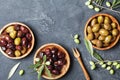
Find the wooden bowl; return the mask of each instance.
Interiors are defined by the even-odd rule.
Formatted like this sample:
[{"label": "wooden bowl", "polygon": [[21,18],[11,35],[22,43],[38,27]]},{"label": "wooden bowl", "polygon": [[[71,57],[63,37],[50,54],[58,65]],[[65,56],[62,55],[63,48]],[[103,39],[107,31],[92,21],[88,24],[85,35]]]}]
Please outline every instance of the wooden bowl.
[{"label": "wooden bowl", "polygon": [[56,79],[60,78],[66,74],[70,66],[70,58],[68,52],[61,46],[57,44],[53,43],[50,43],[46,44],[40,47],[36,52],[34,56],[33,64],[34,63],[35,65],[35,58],[36,58],[38,53],[42,51],[44,51],[45,48],[51,48],[55,47],[59,49],[57,50],[63,51],[61,52],[65,53],[66,64],[64,65],[61,71],[61,74],[57,75],[52,74],[52,76],[50,77],[46,75],[48,74],[43,73],[42,76],[43,77],[49,80],[52,79],[56,80]]},{"label": "wooden bowl", "polygon": [[[100,14],[97,14],[93,16],[90,18],[89,19],[86,24],[84,30],[84,34],[86,39],[88,39],[87,36],[87,28],[92,19],[97,17],[100,16],[100,15],[109,17],[112,21],[113,23],[114,21],[117,25],[117,29],[120,31],[119,23],[118,22],[114,17],[108,14],[102,13],[98,13]],[[119,31],[119,33],[116,38],[115,41],[112,42],[109,46],[100,48],[94,45],[92,46],[96,49],[101,50],[107,50],[111,48],[116,45],[119,40],[120,34],[119,36],[120,32]]]},{"label": "wooden bowl", "polygon": [[14,22],[10,23],[6,25],[0,30],[0,35],[8,26],[18,24],[18,25],[22,25],[28,29],[32,36],[32,40],[31,41],[32,45],[31,45],[30,49],[27,50],[25,54],[19,57],[11,57],[6,54],[2,49],[0,46],[0,50],[4,56],[5,55],[7,58],[14,59],[21,59],[25,57],[30,54],[30,53],[32,50],[34,46],[35,40],[33,33],[30,28],[26,25],[22,23],[18,22]]}]

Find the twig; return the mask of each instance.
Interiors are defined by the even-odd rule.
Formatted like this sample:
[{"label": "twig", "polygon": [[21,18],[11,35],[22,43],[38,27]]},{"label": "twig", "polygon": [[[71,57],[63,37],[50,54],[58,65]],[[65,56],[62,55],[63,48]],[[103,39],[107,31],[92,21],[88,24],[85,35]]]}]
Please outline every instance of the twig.
[{"label": "twig", "polygon": [[107,8],[103,6],[96,4],[98,3],[93,2],[95,5],[104,9],[112,11],[120,14],[120,12],[109,8]]}]

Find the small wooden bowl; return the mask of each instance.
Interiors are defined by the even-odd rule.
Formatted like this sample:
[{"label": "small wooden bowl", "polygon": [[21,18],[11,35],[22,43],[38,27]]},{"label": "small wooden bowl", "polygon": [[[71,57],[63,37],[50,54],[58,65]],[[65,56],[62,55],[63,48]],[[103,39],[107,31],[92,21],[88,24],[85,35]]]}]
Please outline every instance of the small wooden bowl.
[{"label": "small wooden bowl", "polygon": [[46,44],[40,47],[36,52],[34,56],[33,64],[34,63],[35,65],[35,59],[37,56],[37,55],[40,51],[44,51],[45,48],[49,48],[56,47],[57,48],[64,53],[65,53],[66,58],[65,56],[66,62],[66,63],[63,67],[61,71],[61,74],[57,75],[53,75],[53,73],[51,77],[47,76],[48,75],[44,73],[43,75],[42,73],[42,77],[47,78],[45,79],[51,80],[51,79],[55,80],[59,78],[60,78],[66,74],[70,66],[70,58],[68,52],[61,46],[57,44],[53,43],[49,43],[47,44]]},{"label": "small wooden bowl", "polygon": [[[86,24],[84,30],[84,34],[86,39],[88,39],[87,36],[87,28],[92,19],[97,17],[100,16],[100,15],[109,17],[112,21],[113,23],[114,21],[117,25],[117,29],[120,31],[120,29],[118,21],[112,16],[108,14],[102,13],[97,14],[95,15],[90,18],[89,19]],[[99,50],[107,50],[111,48],[116,45],[119,40],[120,36],[119,34],[120,34],[120,32],[119,32],[118,36],[117,36],[115,41],[110,44],[109,46],[101,48],[97,47],[93,45],[93,47]]]},{"label": "small wooden bowl", "polygon": [[13,22],[8,24],[6,24],[0,31],[0,35],[8,26],[18,24],[18,25],[22,25],[28,29],[32,36],[32,39],[31,44],[32,42],[31,48],[27,50],[27,52],[23,55],[19,57],[11,57],[6,54],[2,49],[0,46],[0,50],[4,56],[5,55],[7,58],[14,59],[21,59],[25,57],[30,54],[30,53],[32,50],[34,46],[35,40],[33,33],[30,28],[26,25],[22,23],[18,22]]}]

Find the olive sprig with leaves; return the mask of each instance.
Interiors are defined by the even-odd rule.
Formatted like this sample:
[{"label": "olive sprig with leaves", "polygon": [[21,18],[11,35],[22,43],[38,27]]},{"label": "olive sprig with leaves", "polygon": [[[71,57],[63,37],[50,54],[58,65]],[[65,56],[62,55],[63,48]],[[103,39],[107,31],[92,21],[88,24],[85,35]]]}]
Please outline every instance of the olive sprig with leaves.
[{"label": "olive sprig with leaves", "polygon": [[115,69],[120,69],[120,60],[115,60],[113,61],[109,60],[105,60],[94,50],[93,49],[92,44],[89,40],[85,39],[84,38],[84,42],[87,49],[90,54],[95,60],[96,61],[89,61],[89,62],[91,66],[91,70],[97,69],[96,68],[96,66],[99,66],[104,69],[108,70],[111,75],[113,75],[115,73]]},{"label": "olive sprig with leaves", "polygon": [[38,80],[40,80],[43,70],[44,70],[50,78],[51,74],[51,73],[47,67],[49,64],[50,66],[50,62],[48,61],[46,61],[46,55],[44,55],[42,59],[37,58],[35,59],[36,63],[30,66],[29,68],[33,68],[34,71],[37,71],[38,75]]},{"label": "olive sprig with leaves", "polygon": [[[120,13],[120,11],[115,10],[120,7],[120,0],[114,0],[110,1],[106,0],[89,0],[85,2],[85,5],[88,6],[89,9],[92,9],[96,11],[97,12],[99,12],[103,9],[109,10],[113,12]],[[104,1],[106,5],[103,5]]]}]

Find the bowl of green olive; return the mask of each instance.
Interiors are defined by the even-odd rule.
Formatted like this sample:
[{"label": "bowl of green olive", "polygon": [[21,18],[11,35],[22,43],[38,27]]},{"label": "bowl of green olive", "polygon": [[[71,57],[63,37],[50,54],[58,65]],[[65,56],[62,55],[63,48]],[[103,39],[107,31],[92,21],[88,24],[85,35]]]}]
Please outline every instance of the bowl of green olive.
[{"label": "bowl of green olive", "polygon": [[35,41],[33,33],[30,28],[26,25],[22,23],[18,22],[11,22],[13,23],[6,24],[0,31],[0,50],[3,54],[4,55],[8,58],[13,59],[20,59],[26,57],[32,50],[34,46],[34,41]]},{"label": "bowl of green olive", "polygon": [[119,36],[120,32],[120,29],[118,21],[112,16],[108,14],[102,13],[98,14],[97,14],[91,17],[87,22],[85,26],[84,32],[85,36],[86,39],[90,40],[91,44],[92,42],[93,47],[99,50],[106,50],[111,48],[116,45],[116,44],[119,40],[120,34]]}]

